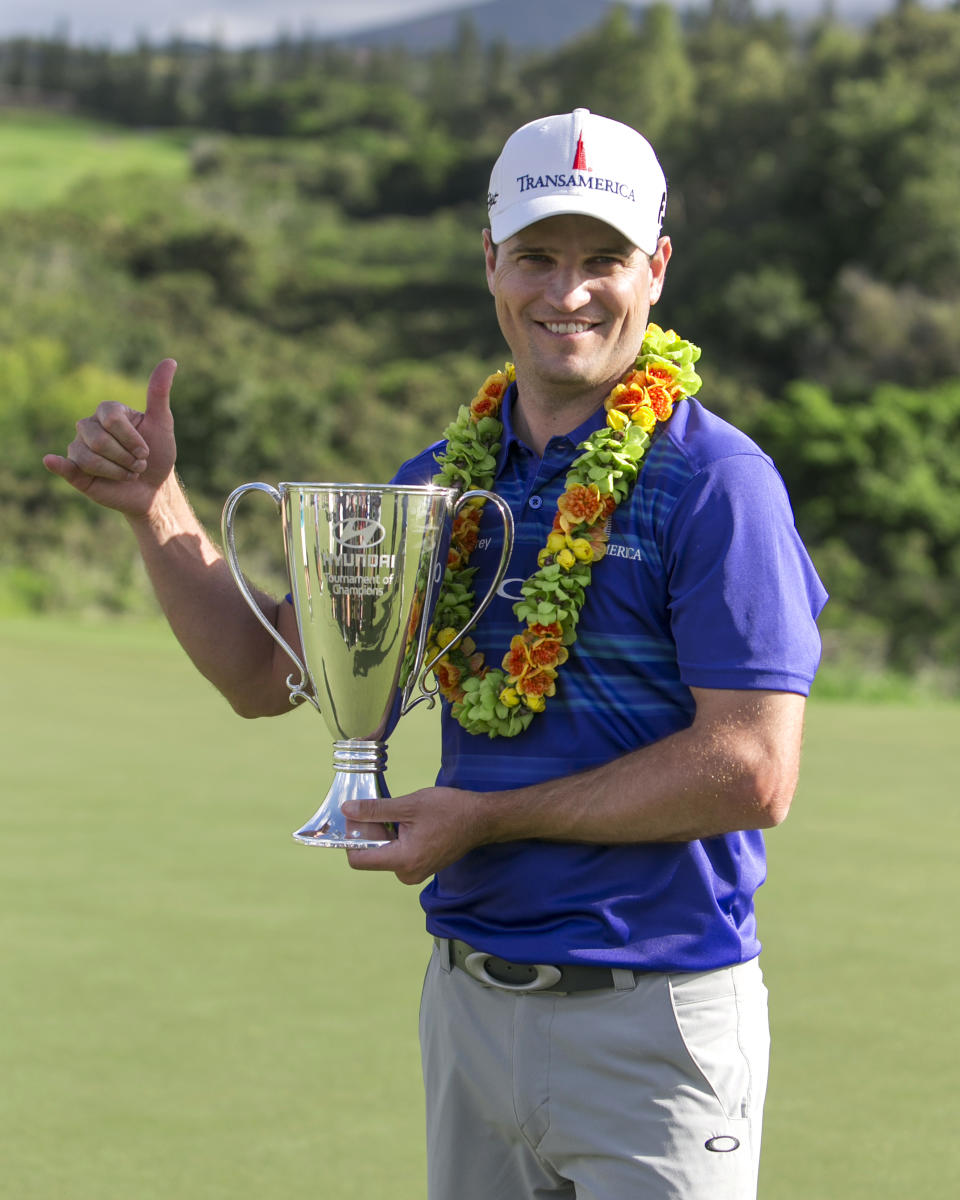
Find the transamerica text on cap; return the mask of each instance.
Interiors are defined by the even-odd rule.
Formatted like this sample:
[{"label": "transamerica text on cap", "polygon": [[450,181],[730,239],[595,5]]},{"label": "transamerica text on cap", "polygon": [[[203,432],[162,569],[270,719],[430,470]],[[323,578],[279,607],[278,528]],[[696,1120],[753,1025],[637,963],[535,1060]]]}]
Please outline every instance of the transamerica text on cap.
[{"label": "transamerica text on cap", "polygon": [[521,193],[540,188],[559,188],[582,187],[596,191],[611,192],[619,195],[629,201],[635,201],[635,194],[632,187],[620,181],[578,173],[572,173],[568,175],[523,175],[516,177]]}]

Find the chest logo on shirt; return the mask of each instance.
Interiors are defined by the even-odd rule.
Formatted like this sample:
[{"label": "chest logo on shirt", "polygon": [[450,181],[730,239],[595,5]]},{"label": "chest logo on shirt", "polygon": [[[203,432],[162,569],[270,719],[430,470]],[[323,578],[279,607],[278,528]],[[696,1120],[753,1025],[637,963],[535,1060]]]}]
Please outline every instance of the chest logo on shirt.
[{"label": "chest logo on shirt", "polygon": [[508,577],[503,580],[497,590],[497,595],[509,601],[515,602],[524,599],[521,590],[520,590],[526,578],[516,577]]},{"label": "chest logo on shirt", "polygon": [[[524,598],[521,591],[522,585],[527,581],[523,577],[507,577],[501,583],[497,591],[498,596],[512,602],[520,601]],[[616,558],[639,563],[644,561],[642,552],[639,548],[618,544],[608,544],[605,557]],[[481,543],[477,543],[480,549]]]},{"label": "chest logo on shirt", "polygon": [[606,553],[607,557],[627,559],[631,561],[642,562],[643,558],[640,548],[628,546],[621,544],[608,544]]}]

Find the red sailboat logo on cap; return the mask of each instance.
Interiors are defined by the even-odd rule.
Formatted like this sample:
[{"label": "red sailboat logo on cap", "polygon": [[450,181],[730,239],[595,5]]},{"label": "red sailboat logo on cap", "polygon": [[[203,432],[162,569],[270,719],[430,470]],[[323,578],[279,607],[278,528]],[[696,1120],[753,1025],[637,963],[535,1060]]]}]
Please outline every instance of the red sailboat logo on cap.
[{"label": "red sailboat logo on cap", "polygon": [[572,167],[573,170],[586,171],[590,170],[587,164],[582,132],[581,131],[578,137],[574,161]]}]

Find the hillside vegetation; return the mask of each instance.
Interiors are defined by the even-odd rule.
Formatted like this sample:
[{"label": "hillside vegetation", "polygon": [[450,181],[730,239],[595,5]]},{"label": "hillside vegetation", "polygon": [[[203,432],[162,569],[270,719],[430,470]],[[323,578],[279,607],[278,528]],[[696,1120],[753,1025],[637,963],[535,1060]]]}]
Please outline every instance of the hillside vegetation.
[{"label": "hillside vegetation", "polygon": [[685,26],[664,3],[639,16],[620,8],[591,33],[549,54],[518,56],[502,45],[484,51],[468,24],[449,51],[415,59],[401,53],[347,53],[301,40],[238,53],[173,44],[121,53],[21,40],[0,44],[0,92],[9,99],[55,98],[61,115],[7,108],[0,116],[0,271],[12,300],[0,308],[0,515],[5,533],[0,595],[7,610],[140,611],[150,603],[135,557],[114,516],[96,512],[38,466],[41,454],[69,442],[74,421],[108,396],[140,405],[147,372],[165,354],[180,360],[174,398],[183,475],[202,514],[215,522],[226,492],[248,478],[388,479],[399,460],[436,438],[454,410],[505,356],[481,269],[479,247],[489,166],[510,129],[538,114],[585,106],[642,128],[657,146],[671,185],[666,226],[676,248],[658,318],[704,346],[704,402],[748,430],[777,460],[792,492],[799,525],[834,598],[823,616],[828,659],[856,671],[894,669],[960,688],[960,291],[960,8],[931,11],[910,2],[860,32],[826,18],[804,31],[738,3],[721,3]]}]

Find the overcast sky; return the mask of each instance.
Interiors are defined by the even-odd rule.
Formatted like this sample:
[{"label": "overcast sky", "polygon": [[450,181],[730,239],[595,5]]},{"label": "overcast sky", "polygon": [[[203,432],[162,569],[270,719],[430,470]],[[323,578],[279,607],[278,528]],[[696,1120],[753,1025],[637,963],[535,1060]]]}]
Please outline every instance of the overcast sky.
[{"label": "overcast sky", "polygon": [[[412,17],[464,7],[475,0],[150,0],[0,0],[0,38],[19,35],[48,36],[65,29],[72,42],[128,46],[144,33],[153,41],[161,41],[173,34],[204,40],[215,37],[232,46],[269,39],[280,30],[295,34],[305,31],[324,36],[353,32],[372,25],[397,22]],[[761,12],[781,8],[810,15],[822,10],[825,0],[754,0]],[[865,8],[871,11],[890,9],[895,0],[833,0],[835,10],[846,15]],[[680,8],[699,7],[707,0],[671,0]],[[926,7],[940,7],[950,0],[925,0]],[[626,0],[639,7],[645,0]],[[589,6],[594,0],[582,0]]]},{"label": "overcast sky", "polygon": [[137,0],[0,0],[0,37],[21,34],[48,35],[65,26],[71,41],[128,44],[140,33],[147,33],[152,40],[161,40],[174,33],[204,39],[216,34],[229,44],[241,44],[270,37],[281,27],[295,34],[306,29],[320,36],[354,31],[367,26],[465,6],[474,0],[162,0],[148,4]]}]

